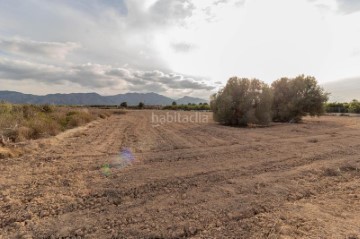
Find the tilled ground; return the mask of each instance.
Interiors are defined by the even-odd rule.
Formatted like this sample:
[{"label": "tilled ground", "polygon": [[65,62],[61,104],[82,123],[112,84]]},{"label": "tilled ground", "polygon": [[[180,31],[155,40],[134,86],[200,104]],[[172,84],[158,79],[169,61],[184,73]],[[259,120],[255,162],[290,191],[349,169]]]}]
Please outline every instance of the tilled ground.
[{"label": "tilled ground", "polygon": [[[211,120],[207,123],[166,123],[162,125],[151,125],[152,111],[134,111],[94,122],[85,127],[67,132],[54,138],[29,142],[25,146],[27,153],[20,158],[0,159],[0,238],[73,238],[360,238],[360,117],[327,117],[307,119],[301,124],[278,124],[265,128],[232,128],[218,125]],[[126,167],[118,167],[114,162],[123,148],[129,148],[137,160]],[[195,114],[190,112],[180,112],[180,114]],[[104,170],[106,163],[111,167]]]}]

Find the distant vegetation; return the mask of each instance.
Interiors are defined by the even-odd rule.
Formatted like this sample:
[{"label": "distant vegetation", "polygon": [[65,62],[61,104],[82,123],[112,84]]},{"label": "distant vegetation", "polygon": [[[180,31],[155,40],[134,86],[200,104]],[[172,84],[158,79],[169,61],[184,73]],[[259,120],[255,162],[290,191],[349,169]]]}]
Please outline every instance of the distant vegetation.
[{"label": "distant vegetation", "polygon": [[47,105],[22,105],[12,104],[4,102],[0,102],[0,136],[1,144],[4,144],[5,141],[18,142],[28,139],[35,139],[43,137],[55,135],[62,131],[86,124],[87,123],[98,118],[107,118],[111,113],[111,111],[103,109],[76,107],[66,107]]},{"label": "distant vegetation", "polygon": [[139,102],[138,107],[140,109],[141,109],[145,108],[145,104],[143,102]]},{"label": "distant vegetation", "polygon": [[336,102],[332,103],[326,103],[325,105],[325,109],[327,113],[360,113],[360,103],[359,101],[354,99],[354,100],[348,103],[340,103]]},{"label": "distant vegetation", "polygon": [[125,108],[129,107],[128,106],[127,102],[122,102],[120,105],[120,107]]},{"label": "distant vegetation", "polygon": [[201,103],[197,104],[193,103],[190,103],[186,105],[185,104],[177,105],[176,102],[173,102],[172,105],[162,107],[162,109],[167,110],[175,110],[194,111],[209,111],[210,109],[210,107],[208,103]]},{"label": "distant vegetation", "polygon": [[283,122],[299,122],[304,115],[319,116],[325,112],[324,104],[328,99],[328,95],[317,83],[314,77],[301,75],[293,79],[283,78],[274,82],[270,87],[265,83],[256,79],[250,79],[234,77],[229,79],[225,87],[211,97],[211,109],[213,110],[214,120],[226,125],[242,126],[246,126],[250,124],[267,125],[272,121]]}]

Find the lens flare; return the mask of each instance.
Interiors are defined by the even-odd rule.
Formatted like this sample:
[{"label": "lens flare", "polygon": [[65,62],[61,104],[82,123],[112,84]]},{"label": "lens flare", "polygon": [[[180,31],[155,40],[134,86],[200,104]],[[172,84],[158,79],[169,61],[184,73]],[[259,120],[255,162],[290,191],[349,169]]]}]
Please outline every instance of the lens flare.
[{"label": "lens flare", "polygon": [[129,148],[123,148],[119,153],[118,155],[112,157],[110,161],[110,163],[106,164],[103,165],[101,169],[103,175],[108,176],[110,175],[112,170],[115,169],[122,169],[128,166],[133,164],[135,162],[135,158],[132,152]]}]

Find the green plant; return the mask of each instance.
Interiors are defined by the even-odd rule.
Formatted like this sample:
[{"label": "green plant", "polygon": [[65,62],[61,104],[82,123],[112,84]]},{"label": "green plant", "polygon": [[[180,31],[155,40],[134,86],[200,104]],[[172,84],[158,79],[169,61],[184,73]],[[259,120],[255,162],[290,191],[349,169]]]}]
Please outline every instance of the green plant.
[{"label": "green plant", "polygon": [[354,101],[350,102],[349,107],[349,112],[352,113],[360,113],[360,102],[356,100],[352,100]]},{"label": "green plant", "polygon": [[119,105],[121,106],[119,107],[126,108],[128,107],[127,102],[123,102]]},{"label": "green plant", "polygon": [[146,105],[142,102],[139,102],[138,107],[139,109],[143,109],[145,106]]},{"label": "green plant", "polygon": [[328,94],[318,85],[316,80],[314,77],[301,75],[293,79],[282,78],[272,83],[272,88],[274,97],[272,110],[273,112],[273,120],[281,122],[299,122],[302,118],[308,114],[311,116],[317,116],[322,115],[325,111],[324,103],[328,100]]},{"label": "green plant", "polygon": [[270,123],[271,119],[271,114],[272,94],[271,90],[267,84],[257,79],[251,79],[232,77],[228,81],[225,87],[212,96],[210,106],[213,112],[214,120],[222,124],[238,126],[246,126],[249,124],[257,124],[266,125]]}]

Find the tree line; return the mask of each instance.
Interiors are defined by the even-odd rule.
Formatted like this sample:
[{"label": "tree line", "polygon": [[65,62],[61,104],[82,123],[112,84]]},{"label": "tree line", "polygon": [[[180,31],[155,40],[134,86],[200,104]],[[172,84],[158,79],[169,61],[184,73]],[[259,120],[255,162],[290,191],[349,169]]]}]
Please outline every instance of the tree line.
[{"label": "tree line", "polygon": [[325,109],[327,113],[360,113],[360,103],[359,101],[354,99],[354,100],[348,103],[340,103],[336,102],[332,103],[326,103],[325,105]]},{"label": "tree line", "polygon": [[210,107],[208,103],[201,103],[197,104],[193,103],[183,104],[178,104],[174,101],[171,105],[163,106],[146,105],[142,102],[138,102],[140,103],[136,106],[128,106],[127,102],[123,102],[118,106],[121,108],[126,109],[124,108],[135,109],[153,109],[172,110],[176,110],[193,111],[191,110],[200,111],[209,111],[210,109]]},{"label": "tree line", "polygon": [[311,76],[300,75],[294,78],[290,78],[284,77],[272,83],[271,86],[257,79],[252,79],[233,77],[229,79],[225,87],[220,90],[211,97],[210,107],[213,112],[214,120],[225,125],[242,126],[246,126],[250,124],[267,125],[272,121],[279,122],[297,122],[301,121],[302,117],[307,115],[318,116],[325,112],[325,103],[328,99],[328,94],[318,84],[316,79]]}]

